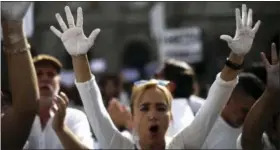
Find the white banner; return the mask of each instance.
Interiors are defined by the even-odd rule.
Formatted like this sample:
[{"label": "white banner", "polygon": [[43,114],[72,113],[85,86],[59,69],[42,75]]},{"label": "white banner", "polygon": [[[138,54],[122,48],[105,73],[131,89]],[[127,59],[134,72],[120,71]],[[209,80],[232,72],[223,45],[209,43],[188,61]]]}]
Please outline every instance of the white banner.
[{"label": "white banner", "polygon": [[[28,38],[32,37],[34,30],[34,3],[31,3],[30,8],[29,6],[28,10],[25,15],[23,21],[23,25],[24,31],[27,37],[30,37]],[[2,36],[2,26],[1,29],[1,41],[3,37]]]},{"label": "white banner", "polygon": [[190,28],[166,29],[163,33],[163,34],[160,40],[158,41],[159,55],[161,57],[160,60],[163,61],[167,58],[172,58],[188,62],[189,63],[197,63],[202,61],[203,57],[201,34],[202,34],[201,29],[196,27],[192,27]]},{"label": "white banner", "polygon": [[162,62],[167,58],[172,58],[188,62],[189,63],[197,63],[203,61],[203,49],[202,51],[203,46],[201,36],[202,38],[202,32],[200,28],[196,27],[187,27],[171,29],[166,27],[165,20],[165,3],[159,2],[153,6],[151,10],[149,15],[150,19],[150,28],[151,36],[155,39],[157,44],[158,50],[159,61]]},{"label": "white banner", "polygon": [[149,18],[150,26],[151,36],[155,38],[158,38],[166,27],[165,26],[165,4],[162,2],[157,2],[151,9],[151,10],[149,14]]}]

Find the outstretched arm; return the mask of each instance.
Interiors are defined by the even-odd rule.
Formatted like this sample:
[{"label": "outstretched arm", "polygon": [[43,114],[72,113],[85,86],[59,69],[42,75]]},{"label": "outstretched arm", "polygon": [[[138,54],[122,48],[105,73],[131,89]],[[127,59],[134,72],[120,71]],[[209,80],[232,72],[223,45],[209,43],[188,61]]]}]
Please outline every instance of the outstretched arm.
[{"label": "outstretched arm", "polygon": [[237,26],[236,33],[234,39],[227,35],[222,35],[220,39],[227,41],[229,46],[232,51],[229,56],[229,57],[225,66],[222,70],[220,74],[218,74],[215,81],[210,88],[209,93],[206,100],[204,104],[197,114],[193,122],[182,131],[173,139],[173,143],[170,145],[172,149],[200,149],[205,141],[214,124],[222,109],[229,99],[233,90],[238,82],[237,76],[242,65],[244,60],[245,55],[250,51],[253,41],[256,32],[260,24],[260,22],[257,23],[253,29],[252,26],[252,11],[250,8],[248,14],[247,11],[246,5],[242,5],[242,18],[241,18],[239,9],[236,9],[236,22]]},{"label": "outstretched arm", "polygon": [[[99,143],[102,148],[123,148],[123,145],[128,145],[123,142],[130,142],[122,136],[118,130],[114,125],[106,109],[105,109],[100,91],[95,79],[94,75],[92,75],[90,69],[87,56],[86,54],[93,45],[95,40],[101,29],[96,29],[92,32],[88,38],[84,35],[83,30],[83,18],[82,9],[78,7],[77,14],[77,22],[75,26],[74,19],[68,6],[66,6],[65,10],[69,27],[68,29],[66,25],[59,14],[56,14],[56,17],[63,31],[63,34],[51,25],[51,30],[62,40],[65,47],[67,51],[72,57],[73,66],[76,78],[76,85],[80,94],[84,106],[91,125]],[[133,146],[131,143],[132,147],[126,147],[131,149]]]},{"label": "outstretched arm", "polygon": [[1,127],[2,141],[1,141],[3,149],[22,149],[29,135],[37,110],[37,100],[39,96],[37,82],[37,78],[31,56],[30,49],[27,39],[23,32],[22,19],[26,12],[31,2],[1,2],[2,4],[1,10],[2,16],[2,23],[4,43],[4,50],[7,58],[9,79],[10,87],[12,95],[12,99],[13,103],[12,108],[2,116],[1,121],[2,119]]},{"label": "outstretched arm", "polygon": [[[280,83],[279,78],[280,80],[279,71],[280,73],[279,66],[279,61],[280,55],[277,59],[277,54],[275,44],[272,44],[272,48],[271,52],[272,56],[272,64],[269,63],[264,53],[262,53],[262,59],[265,65],[267,72],[267,86],[265,91],[263,94],[252,108],[248,114],[244,123],[243,131],[241,139],[241,146],[245,150],[252,150],[250,149],[258,150],[262,150],[263,148],[263,144],[262,137],[268,122],[271,120],[273,115],[280,112],[280,103],[279,99]],[[240,144],[240,140],[239,143],[237,144]]]}]

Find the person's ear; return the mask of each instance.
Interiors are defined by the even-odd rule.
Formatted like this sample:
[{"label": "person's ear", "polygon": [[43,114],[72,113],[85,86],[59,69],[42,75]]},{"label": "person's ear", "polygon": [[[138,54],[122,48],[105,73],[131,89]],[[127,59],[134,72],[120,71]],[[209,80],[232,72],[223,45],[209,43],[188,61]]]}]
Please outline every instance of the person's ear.
[{"label": "person's ear", "polygon": [[174,82],[170,81],[170,82],[167,86],[168,90],[172,93],[174,92],[176,88],[176,84]]}]

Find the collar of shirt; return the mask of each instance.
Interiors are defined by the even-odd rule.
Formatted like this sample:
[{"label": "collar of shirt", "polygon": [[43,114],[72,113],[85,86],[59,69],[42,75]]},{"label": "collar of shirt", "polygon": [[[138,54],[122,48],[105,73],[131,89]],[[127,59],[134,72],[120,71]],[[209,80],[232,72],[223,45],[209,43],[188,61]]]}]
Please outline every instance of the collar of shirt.
[{"label": "collar of shirt", "polygon": [[[171,141],[173,139],[167,136],[165,136],[165,144],[166,146],[169,145],[169,144]],[[136,141],[135,142],[135,149],[137,150],[141,150],[141,147],[138,140]]]}]

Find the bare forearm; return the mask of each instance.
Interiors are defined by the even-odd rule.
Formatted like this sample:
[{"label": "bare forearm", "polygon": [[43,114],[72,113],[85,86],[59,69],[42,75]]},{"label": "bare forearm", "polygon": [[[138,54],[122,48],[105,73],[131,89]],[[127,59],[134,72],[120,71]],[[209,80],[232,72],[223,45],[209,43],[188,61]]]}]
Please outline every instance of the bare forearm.
[{"label": "bare forearm", "polygon": [[28,43],[26,38],[23,33],[21,24],[7,24],[3,23],[3,29],[4,45],[8,52],[6,56],[7,58],[8,70],[10,86],[12,94],[13,100],[13,106],[14,110],[19,112],[30,111],[36,111],[37,107],[37,100],[39,96],[37,78],[30,51],[28,50],[21,52],[15,52],[19,50],[27,49]]},{"label": "bare forearm", "polygon": [[278,108],[279,110],[279,104],[275,103],[273,102],[277,102],[277,98],[276,93],[272,93],[267,90],[263,93],[263,94],[251,109],[247,116],[245,121],[244,124],[241,142],[242,146],[245,150],[257,149],[262,150],[263,147],[262,142],[262,136],[265,130],[265,128],[270,119],[272,119],[272,116],[277,109]]},{"label": "bare forearm", "polygon": [[88,148],[80,142],[80,140],[76,137],[77,136],[73,134],[75,133],[72,133],[68,127],[64,127],[62,130],[58,131],[56,131],[56,133],[62,144],[65,150],[66,149],[78,149],[76,150],[83,149],[90,149]]},{"label": "bare forearm", "polygon": [[32,126],[34,118],[36,114],[37,113],[30,112],[26,112],[19,115],[18,113],[13,113],[13,112],[12,108],[10,111],[6,112],[4,116],[1,119],[1,140],[2,146],[1,144],[2,149],[22,149],[24,146],[29,136]]},{"label": "bare forearm", "polygon": [[[240,71],[239,70],[235,70],[228,67],[229,66],[224,66],[224,67],[221,72],[221,78],[225,81],[231,81],[235,79]],[[237,64],[241,65],[242,64],[244,60],[244,56],[239,56],[232,53],[231,53],[229,57],[229,60],[234,63]]]},{"label": "bare forearm", "polygon": [[76,56],[72,56],[72,58],[73,66],[76,78],[76,81],[79,82],[85,82],[90,80],[91,78],[91,71],[89,65],[88,59],[86,54],[84,55]]}]

